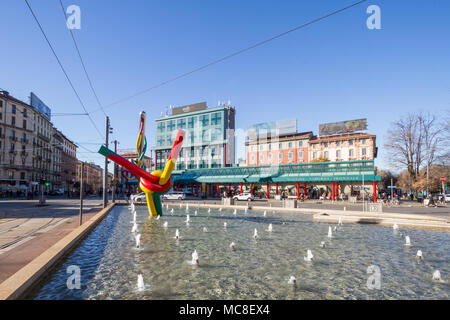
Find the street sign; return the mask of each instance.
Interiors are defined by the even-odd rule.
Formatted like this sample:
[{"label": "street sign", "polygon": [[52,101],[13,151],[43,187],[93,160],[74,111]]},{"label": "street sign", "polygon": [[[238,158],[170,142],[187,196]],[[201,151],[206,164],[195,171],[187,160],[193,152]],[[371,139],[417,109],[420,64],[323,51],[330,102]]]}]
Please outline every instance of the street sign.
[{"label": "street sign", "polygon": [[389,186],[386,188],[391,188],[395,189],[397,187],[395,186]]},{"label": "street sign", "polygon": [[445,177],[441,177],[440,180],[441,181],[446,181],[446,178]]}]

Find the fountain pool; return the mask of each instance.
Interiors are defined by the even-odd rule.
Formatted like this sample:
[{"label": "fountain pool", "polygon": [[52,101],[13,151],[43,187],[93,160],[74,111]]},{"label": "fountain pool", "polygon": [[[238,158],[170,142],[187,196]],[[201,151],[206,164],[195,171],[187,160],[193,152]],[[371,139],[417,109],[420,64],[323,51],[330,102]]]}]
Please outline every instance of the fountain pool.
[{"label": "fountain pool", "polygon": [[[411,246],[405,246],[405,240],[391,227],[357,224],[345,224],[338,227],[332,238],[327,238],[327,231],[333,224],[313,221],[311,215],[284,213],[266,213],[250,210],[246,213],[240,210],[234,216],[233,209],[214,209],[198,208],[198,216],[191,217],[189,225],[186,224],[186,210],[176,207],[172,216],[166,206],[165,214],[159,219],[148,220],[148,212],[146,207],[136,207],[136,220],[141,237],[140,248],[136,248],[135,236],[130,231],[133,225],[133,215],[125,206],[116,206],[108,215],[79,246],[58,265],[26,298],[31,299],[450,299],[450,285],[448,279],[450,272],[450,245],[449,232],[408,228],[407,233],[414,240]],[[66,271],[72,264],[80,267],[81,289],[68,289],[67,282],[70,275]],[[381,273],[381,289],[369,289],[367,283],[370,276],[367,272],[368,266],[377,265]],[[141,274],[147,289],[138,291],[136,279]],[[432,277],[434,270],[440,270],[443,281],[433,281]],[[308,263],[304,258],[307,248],[313,252],[314,259]],[[198,253],[199,265],[189,263],[195,249]],[[419,249],[423,252],[424,259],[419,264],[416,254]],[[252,236],[255,228],[261,230],[256,241]],[[176,228],[180,230],[181,239],[173,239]],[[296,277],[296,286],[288,284],[290,277]],[[235,242],[235,250],[230,250],[230,242]],[[267,231],[269,224],[274,226],[272,233]],[[321,248],[322,240],[327,244]],[[168,221],[168,228],[162,227]],[[209,232],[202,232],[204,226]]]}]

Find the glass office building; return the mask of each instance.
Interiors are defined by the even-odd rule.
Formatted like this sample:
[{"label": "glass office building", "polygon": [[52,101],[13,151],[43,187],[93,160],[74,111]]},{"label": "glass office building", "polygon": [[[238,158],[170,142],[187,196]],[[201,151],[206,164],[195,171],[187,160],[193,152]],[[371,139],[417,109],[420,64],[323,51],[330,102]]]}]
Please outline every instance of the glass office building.
[{"label": "glass office building", "polygon": [[201,103],[179,107],[172,109],[172,115],[167,115],[155,120],[156,123],[155,160],[157,170],[162,170],[170,154],[171,149],[177,130],[180,129],[184,130],[186,134],[182,149],[175,170],[228,167],[235,163],[235,139],[234,135],[235,123],[235,108],[229,105],[224,105],[214,108],[207,108],[205,101]]}]

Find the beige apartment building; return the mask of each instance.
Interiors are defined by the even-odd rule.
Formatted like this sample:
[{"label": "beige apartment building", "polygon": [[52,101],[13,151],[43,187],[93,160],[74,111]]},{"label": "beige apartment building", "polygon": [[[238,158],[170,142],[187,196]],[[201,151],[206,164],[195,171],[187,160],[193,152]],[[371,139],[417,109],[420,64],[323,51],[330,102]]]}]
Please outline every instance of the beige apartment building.
[{"label": "beige apartment building", "polygon": [[312,161],[342,161],[365,160],[371,160],[377,157],[376,135],[364,133],[349,133],[349,134],[322,136],[315,136],[310,139],[309,158]]},{"label": "beige apartment building", "polygon": [[62,174],[63,158],[65,149],[70,158],[68,171],[72,178],[76,176],[76,146],[52,125],[48,114],[43,114],[34,107],[12,96],[6,91],[0,91],[0,191],[2,195],[10,191],[14,192],[19,191],[23,193],[30,191],[38,191],[41,179],[45,178],[49,186],[45,188],[45,192],[64,187]]},{"label": "beige apartment building", "polygon": [[309,157],[308,155],[309,141],[313,135],[311,131],[307,132],[283,135],[276,136],[274,135],[265,137],[255,140],[246,142],[247,166],[254,166],[280,164],[303,163],[308,162]]},{"label": "beige apartment building", "polygon": [[3,194],[8,191],[20,191],[27,190],[28,184],[32,177],[33,170],[32,151],[32,138],[34,134],[34,119],[35,111],[33,107],[13,97],[9,96],[9,93],[5,91],[0,91],[0,191]]}]

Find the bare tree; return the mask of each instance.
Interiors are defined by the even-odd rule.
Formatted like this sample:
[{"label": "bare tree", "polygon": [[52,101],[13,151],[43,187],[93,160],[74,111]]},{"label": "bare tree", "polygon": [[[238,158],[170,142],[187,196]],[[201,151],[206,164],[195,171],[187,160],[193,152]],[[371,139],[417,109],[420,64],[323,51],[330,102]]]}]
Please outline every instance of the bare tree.
[{"label": "bare tree", "polygon": [[403,118],[392,123],[388,131],[387,143],[384,146],[387,152],[388,160],[394,168],[402,169],[406,169],[409,175],[409,186],[411,189],[423,166],[427,167],[427,178],[429,175],[429,167],[437,162],[449,161],[449,146],[448,142],[449,136],[449,117],[442,119],[435,115],[428,112],[421,112],[419,113],[409,113]]},{"label": "bare tree", "polygon": [[417,175],[422,162],[422,137],[420,128],[420,124],[416,115],[412,114],[408,114],[405,118],[393,122],[388,130],[388,134],[387,141],[384,146],[386,148],[388,159],[392,167],[400,169],[406,168],[411,178],[414,179]]}]

